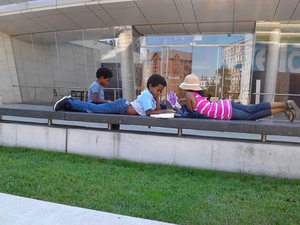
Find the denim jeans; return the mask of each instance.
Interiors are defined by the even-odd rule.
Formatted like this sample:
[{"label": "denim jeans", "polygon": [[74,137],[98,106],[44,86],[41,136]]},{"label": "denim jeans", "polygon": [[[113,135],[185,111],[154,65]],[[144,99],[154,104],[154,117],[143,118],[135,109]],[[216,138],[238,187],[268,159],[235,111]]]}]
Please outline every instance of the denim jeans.
[{"label": "denim jeans", "polygon": [[81,101],[75,100],[70,99],[69,102],[68,102],[72,109],[73,110],[82,112],[97,113],[116,114],[126,114],[128,105],[126,102],[126,99],[122,98],[120,98],[115,101],[107,103],[100,104],[96,104],[88,102]]},{"label": "denim jeans", "polygon": [[263,118],[271,115],[271,109],[270,102],[266,102],[260,103],[253,105],[245,105],[233,102],[231,102],[232,108],[232,115],[231,120],[255,120]]}]

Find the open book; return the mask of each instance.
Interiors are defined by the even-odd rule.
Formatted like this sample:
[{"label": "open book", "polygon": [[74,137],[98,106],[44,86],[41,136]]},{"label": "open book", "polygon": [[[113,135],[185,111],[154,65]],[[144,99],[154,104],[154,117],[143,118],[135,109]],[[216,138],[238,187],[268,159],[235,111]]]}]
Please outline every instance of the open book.
[{"label": "open book", "polygon": [[173,106],[171,107],[175,107],[179,109],[182,107],[180,105],[177,101],[178,97],[176,96],[174,92],[173,93],[171,89],[170,92],[167,98],[167,101]]},{"label": "open book", "polygon": [[150,117],[159,118],[174,118],[174,117],[176,113],[162,113],[160,114],[151,114]]}]

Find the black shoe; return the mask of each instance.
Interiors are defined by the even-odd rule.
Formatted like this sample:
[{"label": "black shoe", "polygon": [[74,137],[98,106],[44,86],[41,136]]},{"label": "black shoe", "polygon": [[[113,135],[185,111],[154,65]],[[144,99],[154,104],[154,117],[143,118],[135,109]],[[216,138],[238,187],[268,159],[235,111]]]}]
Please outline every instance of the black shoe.
[{"label": "black shoe", "polygon": [[53,108],[55,110],[53,111],[57,111],[70,110],[70,105],[68,103],[70,99],[73,99],[69,96],[66,96],[56,102]]}]

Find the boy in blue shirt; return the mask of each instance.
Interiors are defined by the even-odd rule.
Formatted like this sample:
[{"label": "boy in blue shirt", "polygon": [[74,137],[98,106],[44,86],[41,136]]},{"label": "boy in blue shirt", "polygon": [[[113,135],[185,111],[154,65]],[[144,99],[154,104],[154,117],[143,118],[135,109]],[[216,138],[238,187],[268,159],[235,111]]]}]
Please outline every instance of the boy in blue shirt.
[{"label": "boy in blue shirt", "polygon": [[104,97],[104,92],[102,86],[106,86],[110,83],[109,82],[113,76],[113,74],[110,69],[102,67],[97,70],[96,75],[97,80],[92,83],[89,88],[88,93],[88,102],[94,103],[95,104],[99,104],[111,102],[109,100],[105,100]]},{"label": "boy in blue shirt", "polygon": [[127,99],[120,98],[115,101],[107,103],[101,104],[96,104],[88,102],[79,101],[75,100],[69,96],[67,96],[56,102],[54,106],[54,110],[57,111],[66,110],[70,111],[71,110],[85,112],[99,113],[122,114],[148,116],[152,114],[158,114],[162,113],[173,112],[173,110],[162,110],[160,106],[159,97],[164,88],[167,84],[165,78],[157,74],[152,74],[149,78],[147,82],[147,86],[148,90],[143,91],[141,95],[138,96],[136,100],[132,102],[128,105]]},{"label": "boy in blue shirt", "polygon": [[144,90],[137,98],[135,101],[131,102],[127,109],[127,114],[134,115],[148,116],[152,114],[158,114],[162,113],[175,112],[172,110],[166,110],[168,109],[162,110],[159,101],[159,97],[161,93],[166,86],[167,84],[165,78],[160,75],[156,74],[152,74],[149,78],[147,82],[147,86],[148,90]]}]

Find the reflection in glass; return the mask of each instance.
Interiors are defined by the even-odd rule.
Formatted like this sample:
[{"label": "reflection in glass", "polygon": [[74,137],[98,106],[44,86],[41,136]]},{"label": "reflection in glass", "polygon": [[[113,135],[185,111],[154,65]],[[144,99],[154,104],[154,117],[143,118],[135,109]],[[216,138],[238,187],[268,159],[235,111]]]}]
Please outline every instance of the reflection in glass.
[{"label": "reflection in glass", "polygon": [[193,47],[192,70],[193,73],[198,76],[200,81],[200,85],[206,93],[212,96],[211,100],[214,101],[219,99],[219,95],[220,91],[218,88],[220,82],[220,78],[218,72],[217,74],[218,62],[218,47],[216,46],[207,46],[203,47],[197,46],[198,47]]},{"label": "reflection in glass", "polygon": [[12,37],[12,42],[23,102],[40,103],[53,103],[64,95],[69,95],[75,92],[80,92],[80,96],[73,96],[79,100],[83,100],[86,92],[89,86],[96,78],[96,72],[99,67],[104,66],[110,68],[115,76],[105,90],[106,99],[113,100],[117,98],[124,97],[131,101],[135,98],[136,94],[135,84],[136,80],[133,66],[133,55],[137,55],[139,60],[139,53],[132,51],[132,29],[129,25],[128,27],[120,27],[69,31],[53,32],[37,34],[16,36]]},{"label": "reflection in glass", "polygon": [[[300,29],[300,21],[275,21],[271,22],[263,21],[258,21],[256,25],[256,30],[257,30],[254,56],[252,92],[257,94],[259,97],[255,101],[273,101],[278,102],[285,101],[289,99],[294,100],[300,106],[300,75],[299,77],[300,69],[300,45],[299,47],[300,37],[299,33]],[[252,104],[256,99],[252,98]]]}]

